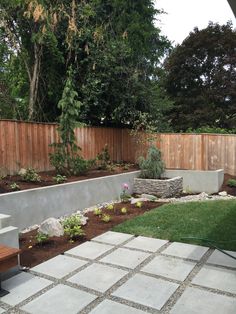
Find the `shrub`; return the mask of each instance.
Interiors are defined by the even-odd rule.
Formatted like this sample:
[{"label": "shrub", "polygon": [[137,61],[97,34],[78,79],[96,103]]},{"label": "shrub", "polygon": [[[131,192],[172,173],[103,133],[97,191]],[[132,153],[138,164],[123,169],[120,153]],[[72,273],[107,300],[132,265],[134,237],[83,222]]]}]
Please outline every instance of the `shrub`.
[{"label": "shrub", "polygon": [[35,237],[36,241],[38,244],[42,244],[46,242],[49,238],[49,237],[48,235],[41,232],[38,232],[36,236]]},{"label": "shrub", "polygon": [[230,179],[227,181],[227,185],[230,187],[236,187],[236,180],[234,179]]},{"label": "shrub", "polygon": [[101,218],[102,221],[106,223],[110,222],[111,220],[111,216],[106,214],[103,214]]},{"label": "shrub", "polygon": [[142,202],[139,201],[135,203],[135,207],[140,208],[142,207]]},{"label": "shrub", "polygon": [[85,235],[85,233],[82,229],[81,226],[76,226],[72,227],[64,228],[64,230],[65,234],[69,236],[71,240],[72,239],[76,237]]},{"label": "shrub", "polygon": [[140,157],[139,162],[139,166],[141,170],[141,174],[140,176],[141,178],[154,179],[159,179],[164,171],[165,165],[164,167],[164,163],[161,158],[161,154],[160,150],[156,147],[152,145],[149,149],[147,154],[147,158],[145,159],[144,157]]},{"label": "shrub", "polygon": [[108,204],[106,207],[107,210],[113,210],[114,209],[114,205],[112,204]]},{"label": "shrub", "polygon": [[58,184],[62,183],[66,181],[67,181],[67,180],[66,176],[64,176],[59,174],[57,175],[54,177],[53,176],[53,181]]},{"label": "shrub", "polygon": [[108,148],[108,147],[107,143],[102,150],[97,156],[97,160],[99,161],[99,169],[106,170],[108,169],[108,165],[111,164],[111,160]]},{"label": "shrub", "polygon": [[19,175],[23,178],[23,180],[30,182],[39,182],[41,181],[41,177],[38,174],[35,169],[31,168],[27,168],[26,171]]}]

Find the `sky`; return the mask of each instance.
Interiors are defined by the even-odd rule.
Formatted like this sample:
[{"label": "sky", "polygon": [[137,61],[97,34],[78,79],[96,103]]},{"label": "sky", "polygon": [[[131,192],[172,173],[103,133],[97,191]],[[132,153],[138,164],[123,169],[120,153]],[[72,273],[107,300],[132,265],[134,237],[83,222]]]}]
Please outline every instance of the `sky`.
[{"label": "sky", "polygon": [[194,28],[196,26],[200,29],[207,27],[209,21],[215,22],[219,22],[221,24],[225,24],[229,20],[233,21],[233,26],[236,27],[236,20],[230,7],[227,0],[154,0],[156,9],[165,9],[163,10],[169,14],[164,14],[160,16],[161,21],[156,22],[157,26],[161,28],[163,34],[167,36],[175,44],[181,44],[182,42]]}]

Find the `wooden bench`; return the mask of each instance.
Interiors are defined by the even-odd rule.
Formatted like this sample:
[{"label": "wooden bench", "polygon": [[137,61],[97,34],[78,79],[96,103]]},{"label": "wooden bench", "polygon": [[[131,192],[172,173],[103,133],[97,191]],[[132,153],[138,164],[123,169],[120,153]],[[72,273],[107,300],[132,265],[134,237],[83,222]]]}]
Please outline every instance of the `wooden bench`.
[{"label": "wooden bench", "polygon": [[0,244],[0,297],[1,297],[9,293],[9,292],[1,288],[1,273],[6,271],[18,265],[18,255],[20,254],[21,250],[19,249],[6,246]]}]

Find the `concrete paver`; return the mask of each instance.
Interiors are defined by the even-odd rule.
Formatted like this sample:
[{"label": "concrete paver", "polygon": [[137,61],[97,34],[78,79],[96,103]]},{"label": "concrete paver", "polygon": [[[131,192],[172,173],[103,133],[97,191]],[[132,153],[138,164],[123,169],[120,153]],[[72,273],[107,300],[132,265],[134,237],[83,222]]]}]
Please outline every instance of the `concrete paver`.
[{"label": "concrete paver", "polygon": [[105,265],[95,264],[95,263],[90,266],[79,272],[73,276],[68,279],[68,281],[96,290],[101,292],[105,292],[107,290],[123,277],[129,272],[126,271]]},{"label": "concrete paver", "polygon": [[88,313],[93,314],[144,314],[147,312],[144,312],[141,310],[136,309],[126,305],[122,304],[109,300],[105,300],[102,302],[95,308],[90,312]]},{"label": "concrete paver", "polygon": [[166,249],[161,253],[165,254],[182,258],[185,258],[195,260],[197,261],[201,259],[203,255],[207,252],[208,248],[206,247],[196,245],[174,242]]},{"label": "concrete paver", "polygon": [[61,314],[75,314],[77,313],[90,303],[97,298],[96,296],[83,291],[60,284],[57,286],[49,290],[45,293],[21,308],[23,310],[29,313],[34,314],[50,314],[54,313]]},{"label": "concrete paver", "polygon": [[125,247],[143,250],[153,252],[155,252],[168,242],[167,240],[163,240],[146,237],[140,236],[137,237],[130,241],[125,245],[123,246]]},{"label": "concrete paver", "polygon": [[81,260],[77,259],[79,258],[74,258],[64,255],[59,255],[51,259],[32,268],[33,271],[60,279],[67,275],[73,271],[83,266],[88,262]]},{"label": "concrete paver", "polygon": [[124,242],[129,239],[133,238],[134,236],[130,234],[121,233],[117,232],[109,231],[107,232],[92,239],[92,240],[109,244],[114,245],[118,245]]},{"label": "concrete paver", "polygon": [[174,292],[178,288],[178,284],[170,282],[165,281],[161,279],[157,279],[140,274],[136,274],[113,293],[112,295],[137,303],[154,308],[155,309],[160,310]]},{"label": "concrete paver", "polygon": [[10,293],[5,296],[1,298],[1,301],[13,306],[20,303],[39,291],[52,284],[52,282],[43,278],[38,277],[31,274],[23,272],[7,280],[2,283],[2,288],[10,292]]},{"label": "concrete paver", "polygon": [[217,267],[207,265],[202,268],[198,274],[193,278],[192,283],[206,287],[207,287],[224,291],[236,294],[236,272],[232,270],[224,269]]},{"label": "concrete paver", "polygon": [[230,297],[217,294],[207,291],[202,290],[195,288],[189,287],[185,291],[176,304],[170,312],[170,314],[190,314],[188,313],[195,314],[231,314],[235,313],[236,307],[236,299]]},{"label": "concrete paver", "polygon": [[[210,263],[211,264],[223,266],[236,268],[236,259],[233,259],[232,257],[228,256],[225,254],[217,250],[215,250],[208,259],[206,263]],[[224,251],[227,253],[235,257],[236,258],[236,252],[230,251]]]},{"label": "concrete paver", "polygon": [[107,263],[113,264],[133,269],[143,262],[146,258],[150,256],[148,253],[133,251],[126,249],[122,248],[118,248],[118,249],[101,259],[102,262]]},{"label": "concrete paver", "polygon": [[84,243],[65,252],[65,254],[69,254],[77,256],[79,256],[90,259],[95,259],[102,255],[108,251],[113,248],[112,246],[105,244],[98,243],[90,241],[88,241]]},{"label": "concrete paver", "polygon": [[4,313],[6,311],[2,308],[0,308],[0,314]]},{"label": "concrete paver", "polygon": [[141,271],[143,271],[152,274],[158,275],[172,279],[183,281],[188,275],[192,270],[196,264],[196,263],[188,261],[177,259],[172,257],[168,257],[159,255],[160,256],[155,257],[152,261],[142,268]]}]

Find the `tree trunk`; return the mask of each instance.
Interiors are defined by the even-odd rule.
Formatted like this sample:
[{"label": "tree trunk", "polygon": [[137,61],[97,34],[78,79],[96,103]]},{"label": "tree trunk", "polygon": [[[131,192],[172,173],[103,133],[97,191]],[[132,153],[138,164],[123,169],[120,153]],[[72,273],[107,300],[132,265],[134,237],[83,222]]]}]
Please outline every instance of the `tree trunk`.
[{"label": "tree trunk", "polygon": [[34,43],[34,63],[32,67],[32,71],[30,77],[30,85],[29,94],[28,113],[28,120],[33,120],[37,111],[36,108],[36,103],[38,92],[39,79],[40,71],[41,60],[42,50],[42,46],[41,46],[36,43]]}]

